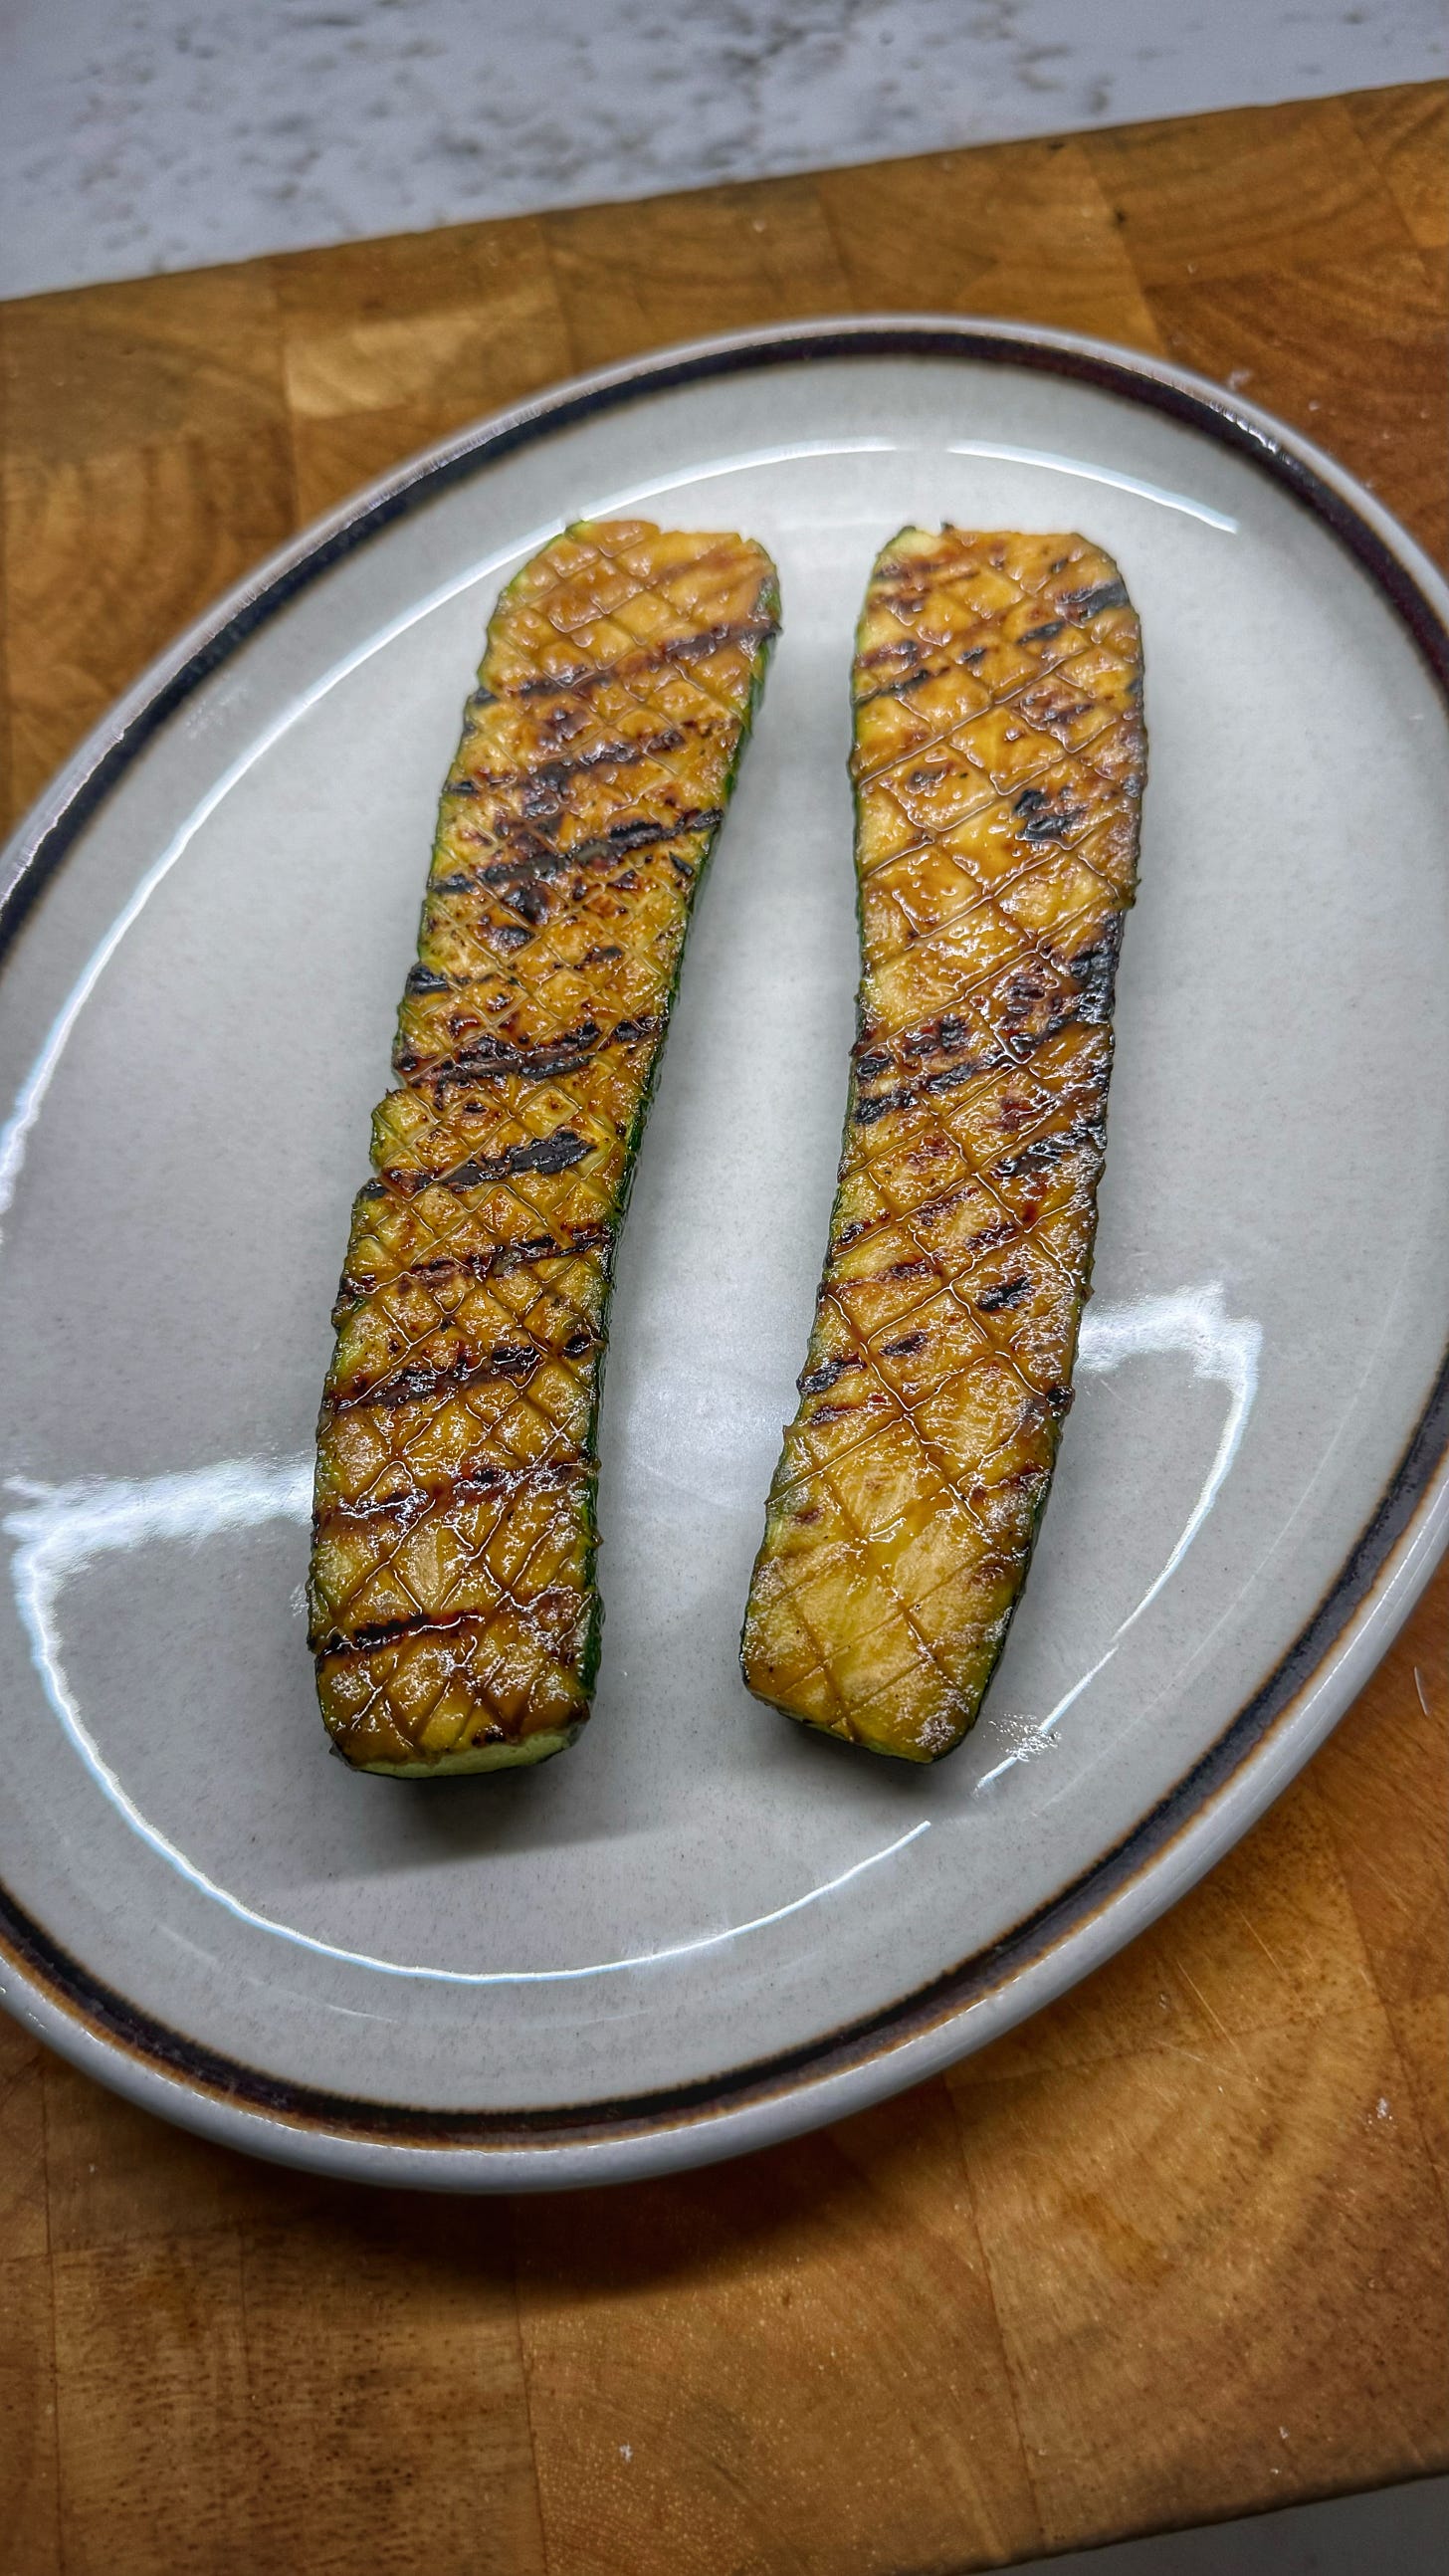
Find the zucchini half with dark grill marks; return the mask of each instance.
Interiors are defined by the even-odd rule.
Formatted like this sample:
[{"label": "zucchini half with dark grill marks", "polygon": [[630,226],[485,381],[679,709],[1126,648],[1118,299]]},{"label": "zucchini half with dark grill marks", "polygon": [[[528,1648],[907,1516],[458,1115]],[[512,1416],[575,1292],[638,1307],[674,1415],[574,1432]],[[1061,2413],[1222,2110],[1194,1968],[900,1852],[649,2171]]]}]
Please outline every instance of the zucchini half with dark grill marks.
[{"label": "zucchini half with dark grill marks", "polygon": [[1135,886],[1144,747],[1139,626],[1113,561],[1081,537],[978,533],[904,530],[876,561],[857,638],[852,762],[863,969],[842,1162],[826,1265],[795,1416],[774,1479],[745,1622],[742,1666],[751,1691],[801,1721],[879,1752],[927,1763],[954,1748],[975,1718],[1021,1589],[1054,1463],[1089,1279],[1111,1055],[1111,1006],[1120,932]]},{"label": "zucchini half with dark grill marks", "polygon": [[642,521],[575,525],[532,560],[502,593],[442,804],[418,947],[399,1018],[392,1089],[373,1118],[373,1176],[356,1199],[319,1429],[309,1625],[324,1720],[344,1757],[364,1769],[415,1777],[533,1762],[567,1746],[588,1714],[602,1616],[595,1581],[596,1432],[613,1254],[679,971],[690,908],[729,795],[778,624],[778,585],[768,556],[739,536],[663,533]]}]

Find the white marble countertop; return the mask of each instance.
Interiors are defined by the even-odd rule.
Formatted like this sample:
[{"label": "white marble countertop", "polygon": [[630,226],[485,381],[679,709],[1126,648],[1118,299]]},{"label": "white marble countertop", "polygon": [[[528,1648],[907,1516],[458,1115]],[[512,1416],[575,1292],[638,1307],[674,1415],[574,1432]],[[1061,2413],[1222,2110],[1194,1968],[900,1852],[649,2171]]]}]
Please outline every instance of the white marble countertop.
[{"label": "white marble countertop", "polygon": [[5,0],[0,15],[0,294],[11,295],[442,224],[1094,125],[1432,77],[1449,69],[1449,16],[1440,0],[992,0],[696,0],[686,9],[646,0],[127,0]]}]

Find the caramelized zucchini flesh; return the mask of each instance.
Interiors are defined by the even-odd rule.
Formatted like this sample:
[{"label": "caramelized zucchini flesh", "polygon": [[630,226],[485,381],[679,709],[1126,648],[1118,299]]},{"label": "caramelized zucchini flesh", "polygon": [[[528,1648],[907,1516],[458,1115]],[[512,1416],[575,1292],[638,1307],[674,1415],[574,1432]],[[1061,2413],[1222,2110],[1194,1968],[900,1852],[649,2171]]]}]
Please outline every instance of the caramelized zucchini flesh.
[{"label": "caramelized zucchini flesh", "polygon": [[749,1689],[794,1718],[874,1751],[926,1763],[953,1749],[974,1720],[1019,1596],[1055,1460],[1090,1270],[1112,1042],[1110,1017],[1120,932],[1135,886],[1144,751],[1139,627],[1114,562],[1081,537],[968,532],[905,529],[876,561],[856,641],[852,767],[863,968],[839,1188],[797,1413],[785,1436],[747,1606],[742,1664]]},{"label": "caramelized zucchini flesh", "polygon": [[631,521],[574,525],[537,555],[502,593],[442,802],[417,951],[398,1020],[392,1088],[374,1116],[371,1177],[355,1201],[319,1434],[309,1622],[323,1716],[342,1755],[360,1768],[413,1778],[534,1762],[570,1744],[589,1711],[602,1617],[595,1580],[596,1431],[614,1250],[679,971],[690,909],[730,792],[777,624],[778,590],[769,557],[739,536],[669,533]]}]

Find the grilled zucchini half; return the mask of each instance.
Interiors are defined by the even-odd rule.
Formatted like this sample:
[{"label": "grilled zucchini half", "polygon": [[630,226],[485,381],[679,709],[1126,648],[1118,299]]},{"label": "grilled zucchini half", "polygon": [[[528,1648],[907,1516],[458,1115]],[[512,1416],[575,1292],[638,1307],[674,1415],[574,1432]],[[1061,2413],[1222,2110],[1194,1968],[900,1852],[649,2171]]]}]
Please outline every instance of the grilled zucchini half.
[{"label": "grilled zucchini half", "polygon": [[796,1417],[786,1432],[749,1597],[742,1664],[751,1691],[799,1720],[876,1752],[927,1763],[953,1749],[974,1720],[1019,1596],[1053,1469],[1090,1270],[1112,1043],[1110,1019],[1119,937],[1135,884],[1144,755],[1139,627],[1114,562],[1080,536],[969,532],[904,529],[876,560],[856,641],[852,762],[863,969],[838,1196]]},{"label": "grilled zucchini half", "polygon": [[358,1768],[412,1778],[531,1763],[567,1747],[588,1715],[602,1619],[595,1579],[596,1432],[614,1251],[674,993],[691,906],[726,805],[778,625],[777,577],[763,550],[733,534],[683,534],[628,521],[574,525],[530,561],[501,595],[442,802],[415,963],[408,975],[393,1057],[398,1082],[374,1114],[371,1177],[355,1202],[318,1437],[309,1622],[323,1716],[337,1748]]}]

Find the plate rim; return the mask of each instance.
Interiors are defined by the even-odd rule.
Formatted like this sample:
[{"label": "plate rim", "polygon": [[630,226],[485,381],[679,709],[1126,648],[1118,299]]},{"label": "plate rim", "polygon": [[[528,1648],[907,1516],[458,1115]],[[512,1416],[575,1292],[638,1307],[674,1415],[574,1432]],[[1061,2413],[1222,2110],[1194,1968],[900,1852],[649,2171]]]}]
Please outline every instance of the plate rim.
[{"label": "plate rim", "polygon": [[[358,2099],[270,2076],[171,2028],[128,2002],[50,1937],[0,1882],[0,2004],[75,2064],[144,2107],[234,2148],[355,2179],[436,2189],[549,2189],[634,2179],[763,2147],[868,2106],[969,2054],[1069,1988],[1174,1904],[1260,1816],[1332,1730],[1388,1647],[1449,1541],[1449,1349],[1401,1460],[1310,1619],[1199,1759],[1118,1844],[993,1943],[892,2003],[790,2050],[680,2085],[620,2099],[532,2111],[448,2110]],[[1264,409],[1185,368],[1091,336],[972,316],[888,314],[795,321],[680,343],[564,381],[434,444],[360,490],[267,558],[180,636],[112,707],[40,797],[0,854],[0,961],[34,897],[144,744],[209,675],[301,590],[393,521],[507,453],[592,415],[683,385],[784,364],[854,357],[952,357],[1056,375],[1160,409],[1245,456],[1330,528],[1389,601],[1449,706],[1449,582],[1406,530],[1338,460]]]}]

